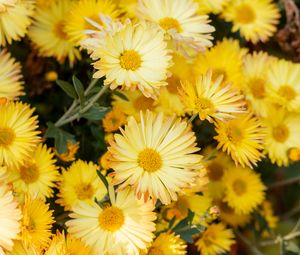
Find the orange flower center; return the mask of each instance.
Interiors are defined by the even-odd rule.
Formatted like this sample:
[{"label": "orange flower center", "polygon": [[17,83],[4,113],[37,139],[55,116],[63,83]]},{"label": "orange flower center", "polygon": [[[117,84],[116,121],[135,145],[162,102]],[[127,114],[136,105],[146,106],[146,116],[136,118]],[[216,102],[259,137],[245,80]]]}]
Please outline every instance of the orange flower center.
[{"label": "orange flower center", "polygon": [[224,169],[222,165],[219,163],[214,161],[207,166],[207,170],[208,176],[211,181],[217,181],[221,179],[224,173]]},{"label": "orange flower center", "polygon": [[122,53],[120,57],[120,64],[123,69],[135,71],[136,70],[141,66],[142,61],[140,55],[134,50],[127,50]]},{"label": "orange flower center", "polygon": [[153,247],[149,249],[148,255],[166,255],[164,253],[160,248],[156,247]]},{"label": "orange flower center", "polygon": [[242,194],[246,193],[247,189],[247,185],[244,180],[240,179],[238,179],[234,181],[232,187],[235,193],[239,196],[244,195]]},{"label": "orange flower center", "polygon": [[159,24],[163,29],[167,31],[171,29],[175,29],[177,33],[178,32],[181,32],[182,30],[179,22],[175,19],[171,17],[166,17],[162,19],[159,22]]},{"label": "orange flower center", "polygon": [[296,91],[290,86],[288,85],[284,85],[280,87],[278,91],[278,94],[287,100],[290,101],[295,99],[297,95]]},{"label": "orange flower center", "polygon": [[77,195],[78,199],[83,200],[87,199],[91,199],[94,195],[94,189],[92,185],[90,184],[83,184],[83,183],[79,185],[75,188],[75,191]]},{"label": "orange flower center", "polygon": [[27,162],[27,163],[23,165],[20,169],[20,176],[23,181],[27,184],[29,184],[33,183],[37,181],[40,175],[37,165],[33,162]]},{"label": "orange flower center", "polygon": [[1,128],[0,126],[0,147],[9,147],[13,142],[15,138],[15,134],[13,130],[9,128]]},{"label": "orange flower center", "polygon": [[57,37],[63,40],[67,40],[68,38],[68,37],[64,30],[64,22],[65,21],[61,20],[59,22],[58,21],[54,27],[54,32]]},{"label": "orange flower center", "polygon": [[243,133],[241,129],[234,125],[229,125],[226,130],[226,133],[229,141],[230,141],[234,144],[236,144],[240,142],[243,138]]},{"label": "orange flower center", "polygon": [[160,155],[154,150],[150,148],[145,148],[144,150],[140,152],[138,156],[138,160],[139,166],[143,168],[145,171],[150,172],[150,173],[155,172],[160,169],[162,165],[162,161]]},{"label": "orange flower center", "polygon": [[107,231],[114,232],[120,229],[123,225],[125,221],[124,215],[122,211],[118,208],[113,206],[111,206],[106,208],[100,213],[99,218],[99,224],[101,228]]},{"label": "orange flower center", "polygon": [[247,4],[243,3],[244,4],[240,4],[236,9],[236,21],[243,24],[249,24],[254,22],[256,17],[256,15],[252,7]]},{"label": "orange flower center", "polygon": [[204,98],[196,98],[195,103],[195,107],[198,113],[205,115],[204,118],[208,115],[213,114],[215,112],[215,108],[211,100]]},{"label": "orange flower center", "polygon": [[273,132],[272,132],[274,139],[278,142],[283,143],[288,139],[290,132],[288,127],[284,124],[282,124],[278,125],[279,126],[273,128]]},{"label": "orange flower center", "polygon": [[154,102],[155,101],[151,98],[148,98],[142,95],[135,99],[135,100],[133,104],[134,108],[139,111],[142,110],[142,111],[146,111],[148,109],[150,110],[154,108],[153,106]]},{"label": "orange flower center", "polygon": [[264,98],[266,93],[265,88],[265,82],[264,80],[259,78],[254,78],[256,79],[252,79],[249,83],[249,86],[252,94],[254,98],[261,99],[263,99]]}]

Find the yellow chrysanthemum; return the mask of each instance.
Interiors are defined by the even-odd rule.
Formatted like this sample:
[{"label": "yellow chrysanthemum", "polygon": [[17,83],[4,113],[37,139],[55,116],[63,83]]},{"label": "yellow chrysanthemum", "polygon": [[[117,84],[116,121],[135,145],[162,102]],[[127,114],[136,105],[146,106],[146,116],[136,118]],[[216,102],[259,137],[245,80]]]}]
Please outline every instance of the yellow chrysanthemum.
[{"label": "yellow chrysanthemum", "polygon": [[264,149],[265,129],[262,125],[262,122],[250,113],[246,114],[239,114],[235,119],[225,122],[217,121],[216,126],[216,131],[218,135],[214,137],[218,142],[218,149],[222,148],[222,151],[227,152],[231,156],[235,163],[244,166],[248,166],[257,165],[257,162],[261,159],[263,155],[261,151]]},{"label": "yellow chrysanthemum", "polygon": [[32,109],[27,105],[20,102],[7,102],[0,105],[0,166],[5,165],[11,167],[16,167],[22,164],[30,155],[30,154],[35,148],[40,139],[38,136],[39,132],[37,130],[37,116],[32,116],[34,109]]},{"label": "yellow chrysanthemum", "polygon": [[12,193],[9,189],[7,185],[0,183],[0,254],[6,254],[5,251],[11,251],[13,247],[13,240],[18,238],[18,235],[20,231],[20,225],[19,221],[22,217],[20,209],[18,204],[15,200]]},{"label": "yellow chrysanthemum", "polygon": [[22,241],[19,240],[14,242],[13,250],[10,252],[6,253],[6,255],[39,255],[43,254],[41,252],[36,250],[35,248],[31,247],[25,247],[25,246]]},{"label": "yellow chrysanthemum", "polygon": [[223,223],[219,223],[217,224],[213,224],[209,226],[208,227],[200,236],[200,238],[196,241],[196,245],[198,249],[201,253],[201,255],[217,255],[222,254],[229,251],[231,246],[235,243],[234,239],[234,235],[231,229],[226,229],[226,227]]},{"label": "yellow chrysanthemum", "polygon": [[156,101],[152,98],[146,97],[139,91],[122,91],[122,94],[127,98],[122,98],[117,95],[113,95],[112,98],[113,99],[112,104],[113,106],[118,108],[122,110],[127,116],[133,116],[137,119],[139,119],[140,113],[140,111],[147,111],[145,110],[155,111],[157,105],[157,101]]},{"label": "yellow chrysanthemum", "polygon": [[4,50],[0,51],[0,97],[5,97],[11,100],[15,99],[22,95],[23,95],[23,82],[21,81],[22,77],[21,70],[21,65],[17,62],[16,62],[14,58],[11,57],[10,53]]},{"label": "yellow chrysanthemum", "polygon": [[213,80],[223,74],[223,83],[227,83],[231,82],[235,88],[240,88],[243,82],[242,66],[243,64],[242,57],[246,54],[247,50],[239,47],[239,41],[230,39],[224,39],[223,41],[219,42],[212,48],[204,53],[199,55],[196,60],[194,64],[194,71],[197,76],[204,74],[211,69],[214,75]]},{"label": "yellow chrysanthemum", "polygon": [[65,31],[65,23],[69,13],[72,2],[71,0],[62,0],[58,1],[54,1],[47,7],[39,7],[37,8],[33,23],[29,31],[29,37],[37,47],[39,51],[40,55],[47,57],[54,57],[60,62],[64,62],[67,57],[69,60],[70,64],[73,64],[76,60],[80,58],[79,50],[75,48],[73,43],[69,41],[69,38]]},{"label": "yellow chrysanthemum", "polygon": [[199,3],[200,12],[203,13],[208,13],[213,12],[211,13],[217,14],[221,12],[224,8],[230,1],[231,0],[194,0],[198,3]]},{"label": "yellow chrysanthemum", "polygon": [[300,161],[300,148],[291,148],[288,153],[288,156],[291,161]]},{"label": "yellow chrysanthemum", "polygon": [[244,109],[245,102],[243,101],[244,97],[240,94],[238,90],[232,88],[230,84],[222,85],[223,76],[220,76],[213,80],[212,79],[213,74],[210,69],[205,75],[201,75],[195,82],[189,82],[187,81],[182,83],[182,86],[179,92],[182,100],[188,113],[198,114],[201,120],[207,120],[210,122],[214,122],[215,118],[216,119],[223,121],[234,118],[236,113],[242,113]]},{"label": "yellow chrysanthemum", "polygon": [[80,45],[81,41],[88,38],[87,34],[84,32],[90,30],[94,30],[97,28],[91,24],[95,22],[101,25],[103,25],[102,21],[99,15],[103,15],[108,16],[112,19],[116,19],[119,13],[116,8],[116,5],[109,0],[102,1],[96,0],[81,0],[73,3],[69,14],[66,22],[65,30],[69,37],[69,40],[76,45]]},{"label": "yellow chrysanthemum", "polygon": [[31,17],[34,13],[35,1],[33,0],[1,0],[0,3],[0,46],[6,46],[6,44],[11,44],[15,40],[19,40],[24,37],[27,32],[27,28],[31,23]]},{"label": "yellow chrysanthemum", "polygon": [[9,174],[8,180],[13,183],[14,190],[20,195],[28,194],[32,197],[46,198],[53,196],[53,189],[56,185],[55,183],[58,179],[59,174],[55,165],[54,155],[53,152],[44,145],[40,144],[32,154],[30,158],[17,168],[11,168]]},{"label": "yellow chrysanthemum", "polygon": [[245,56],[244,61],[243,72],[245,76],[245,82],[241,85],[244,92],[245,96],[247,100],[250,104],[251,109],[259,116],[263,116],[265,117],[268,113],[270,106],[268,88],[269,84],[267,78],[267,72],[273,59],[267,54],[263,52],[254,52],[253,54],[249,54]]},{"label": "yellow chrysanthemum", "polygon": [[146,254],[149,255],[182,255],[187,254],[186,248],[187,246],[183,240],[181,240],[179,235],[175,235],[175,233],[171,232],[173,233],[161,233],[155,240],[151,246]]},{"label": "yellow chrysanthemum", "polygon": [[73,207],[74,213],[69,214],[72,219],[66,223],[69,233],[80,239],[94,250],[95,254],[107,255],[112,254],[118,255],[131,254],[138,255],[140,249],[146,249],[147,245],[152,241],[154,236],[152,233],[155,229],[155,223],[153,222],[156,218],[154,211],[153,213],[154,207],[152,200],[145,203],[143,200],[137,200],[133,193],[132,193],[129,188],[119,192],[115,196],[114,191],[110,192],[110,198],[111,204],[103,208],[96,204],[89,204],[82,202],[79,203]]},{"label": "yellow chrysanthemum", "polygon": [[[263,120],[264,124],[267,128],[267,134],[265,144],[265,150],[270,158],[272,163],[275,163],[280,166],[288,166],[289,162],[288,154],[290,149],[300,147],[300,132],[299,128],[300,118],[300,114],[286,113],[283,111],[272,110],[267,118]],[[276,118],[273,117],[276,116]]]},{"label": "yellow chrysanthemum", "polygon": [[126,115],[122,112],[121,108],[115,107],[114,107],[111,112],[107,113],[103,119],[102,118],[103,127],[105,132],[113,132],[117,131],[120,127],[127,123],[127,119]]},{"label": "yellow chrysanthemum", "polygon": [[51,228],[54,221],[52,215],[52,211],[49,210],[49,204],[45,204],[45,202],[39,199],[32,199],[26,196],[24,204],[22,207],[22,211],[23,217],[21,223],[21,239],[26,247],[32,247],[38,250],[45,248],[50,240],[51,234]]},{"label": "yellow chrysanthemum", "polygon": [[98,161],[101,167],[105,170],[107,170],[111,168],[110,163],[112,158],[112,154],[108,151],[106,151],[100,158]]},{"label": "yellow chrysanthemum", "polygon": [[133,187],[136,194],[139,198],[144,193],[146,201],[148,196],[156,199],[160,199],[163,204],[168,204],[173,200],[177,200],[177,192],[183,188],[191,186],[196,175],[194,169],[201,169],[201,160],[202,156],[196,154],[200,149],[196,147],[196,139],[195,135],[190,129],[187,122],[171,117],[165,118],[162,113],[156,115],[148,111],[146,114],[141,114],[140,124],[132,116],[124,130],[121,129],[122,134],[115,134],[115,141],[109,149],[113,155],[111,166],[114,170],[114,177],[113,181],[115,185],[120,184],[120,189],[129,185]]},{"label": "yellow chrysanthemum", "polygon": [[95,198],[99,201],[103,199],[106,194],[106,189],[104,185],[97,175],[97,170],[99,170],[99,166],[94,164],[91,162],[88,163],[81,160],[76,160],[67,170],[63,170],[61,178],[59,185],[58,203],[65,207],[66,210],[70,210],[74,205],[81,201],[84,201],[90,204],[94,203]]},{"label": "yellow chrysanthemum", "polygon": [[285,60],[278,60],[272,62],[269,69],[268,76],[268,81],[271,85],[269,90],[270,96],[274,103],[278,104],[290,111],[300,112],[300,64],[296,63],[289,62]]},{"label": "yellow chrysanthemum", "polygon": [[93,54],[94,57],[101,58],[93,64],[97,70],[93,77],[97,78],[106,77],[104,83],[110,85],[111,90],[120,86],[124,89],[129,89],[133,90],[137,88],[147,97],[156,97],[160,87],[167,85],[166,81],[167,75],[167,70],[171,63],[169,53],[167,49],[167,44],[164,40],[164,35],[158,28],[146,23],[133,24],[130,22],[126,22],[119,31],[108,35],[104,38],[102,44]]},{"label": "yellow chrysanthemum", "polygon": [[78,239],[75,238],[71,235],[67,235],[67,236],[63,233],[57,232],[55,236],[54,235],[48,247],[46,250],[44,254],[45,255],[70,255],[74,254],[85,255],[91,255],[92,253],[89,247],[86,246],[83,242]]},{"label": "yellow chrysanthemum", "polygon": [[67,144],[67,151],[61,154],[59,154],[56,150],[56,154],[59,159],[66,162],[70,162],[75,160],[76,159],[75,156],[79,148],[79,142],[75,142],[68,141]]},{"label": "yellow chrysanthemum", "polygon": [[233,208],[236,213],[241,214],[246,214],[251,212],[258,206],[263,202],[265,195],[264,191],[266,188],[262,182],[259,175],[249,168],[236,167],[228,169],[225,173],[223,177],[223,181],[225,188],[225,194],[224,201],[227,202],[230,207]]},{"label": "yellow chrysanthemum", "polygon": [[208,47],[212,47],[212,38],[211,33],[215,31],[214,27],[208,24],[209,22],[208,16],[198,14],[198,5],[192,0],[139,0],[137,8],[137,13],[140,18],[150,21],[159,25],[164,32],[169,36],[175,44],[175,47],[185,54],[189,54],[191,49],[198,51],[204,51]]},{"label": "yellow chrysanthemum", "polygon": [[276,30],[276,26],[279,22],[280,15],[279,10],[275,3],[272,3],[272,0],[236,0],[231,2],[223,11],[222,14],[226,21],[233,22],[232,32],[240,31],[240,33],[247,41],[251,41],[253,43],[257,43],[260,41],[265,42],[274,34]]}]

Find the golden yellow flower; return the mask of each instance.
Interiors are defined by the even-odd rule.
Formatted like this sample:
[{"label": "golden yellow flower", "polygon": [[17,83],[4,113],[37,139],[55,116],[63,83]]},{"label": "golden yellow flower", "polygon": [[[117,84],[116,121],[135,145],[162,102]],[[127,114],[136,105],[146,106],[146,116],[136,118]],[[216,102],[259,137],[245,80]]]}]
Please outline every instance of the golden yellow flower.
[{"label": "golden yellow flower", "polygon": [[18,240],[14,242],[13,250],[10,252],[6,253],[6,255],[41,255],[41,252],[32,247],[25,247],[25,246],[22,241]]},{"label": "golden yellow flower", "polygon": [[201,255],[217,255],[222,254],[229,251],[231,246],[235,243],[234,239],[234,235],[231,229],[226,229],[226,227],[223,223],[219,223],[217,224],[213,224],[207,227],[207,229],[201,234],[199,239],[196,241],[196,245],[198,249],[201,253]]},{"label": "golden yellow flower", "polygon": [[211,13],[217,14],[221,12],[227,4],[229,4],[231,0],[195,0],[198,4],[199,2],[199,8],[201,13],[208,13],[213,12]]},{"label": "golden yellow flower", "polygon": [[222,151],[226,152],[231,156],[235,163],[244,166],[248,166],[257,165],[257,163],[263,156],[262,151],[264,148],[264,141],[266,134],[265,128],[262,126],[262,122],[250,113],[246,114],[240,114],[234,119],[226,122],[218,121],[217,120],[216,127],[217,136],[213,137],[218,141],[218,149],[222,149]]},{"label": "golden yellow flower", "polygon": [[207,120],[210,122],[214,122],[214,118],[223,121],[234,118],[236,113],[240,113],[244,112],[244,107],[245,103],[244,98],[239,92],[238,90],[232,88],[230,84],[222,85],[223,75],[217,77],[212,81],[213,74],[211,70],[204,75],[202,75],[194,82],[182,82],[182,86],[179,92],[182,100],[188,113],[197,114],[201,120]]},{"label": "golden yellow flower", "polygon": [[222,14],[225,20],[233,23],[232,32],[239,31],[242,36],[248,41],[250,41],[255,44],[260,41],[265,42],[276,32],[276,26],[279,22],[280,14],[279,9],[275,3],[271,0],[236,0],[231,2],[223,11]]},{"label": "golden yellow flower", "polygon": [[124,130],[120,129],[122,134],[115,134],[115,142],[111,144],[109,150],[113,155],[111,166],[115,172],[113,182],[116,185],[120,184],[120,190],[128,185],[132,186],[136,195],[140,197],[144,194],[145,201],[149,197],[160,199],[163,204],[168,204],[173,200],[177,200],[177,192],[183,188],[190,187],[194,181],[196,174],[193,170],[201,168],[201,155],[195,153],[201,150],[196,147],[196,139],[195,134],[191,132],[187,122],[179,120],[174,117],[166,117],[161,113],[156,115],[151,112],[147,111],[146,115],[141,113],[140,124],[132,116],[129,121]]},{"label": "golden yellow flower", "polygon": [[125,13],[125,17],[128,17],[133,19],[137,17],[135,16],[136,12],[136,9],[138,1],[138,0],[116,0],[114,1],[118,2],[118,6],[121,10],[121,12],[124,16]]},{"label": "golden yellow flower", "polygon": [[102,120],[103,127],[105,132],[114,132],[116,131],[125,124],[126,124],[127,120],[126,116],[121,110],[121,108],[115,107],[111,110],[113,111],[108,112]]},{"label": "golden yellow flower", "polygon": [[115,194],[113,190],[109,193],[110,197],[111,205],[101,208],[97,203],[89,204],[81,202],[73,207],[73,213],[70,214],[71,220],[67,221],[68,232],[77,238],[79,238],[86,244],[91,247],[96,254],[106,255],[111,254],[120,255],[129,254],[138,255],[140,249],[146,249],[148,244],[152,241],[154,236],[152,232],[155,230],[155,222],[156,216],[154,212],[154,205],[152,201],[145,202],[136,198],[129,188]]},{"label": "golden yellow flower", "polygon": [[79,148],[79,142],[76,142],[74,143],[70,141],[68,141],[67,144],[67,151],[61,154],[59,154],[56,150],[56,154],[59,159],[66,162],[70,162],[75,160],[76,158],[75,156]]},{"label": "golden yellow flower", "polygon": [[291,161],[300,161],[300,148],[291,148],[288,152],[288,156]]},{"label": "golden yellow flower", "polygon": [[111,168],[110,163],[111,163],[112,155],[109,151],[107,151],[101,156],[100,161],[100,163],[101,167],[105,170],[107,170]]}]

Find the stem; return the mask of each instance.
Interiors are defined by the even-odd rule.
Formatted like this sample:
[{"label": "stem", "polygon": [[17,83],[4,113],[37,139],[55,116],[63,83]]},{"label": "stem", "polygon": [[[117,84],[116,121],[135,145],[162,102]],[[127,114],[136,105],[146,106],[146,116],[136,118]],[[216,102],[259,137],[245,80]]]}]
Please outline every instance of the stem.
[{"label": "stem", "polygon": [[92,80],[87,88],[84,93],[85,96],[87,96],[89,92],[95,85],[98,81],[100,79],[92,79]]},{"label": "stem", "polygon": [[288,185],[293,183],[300,182],[300,176],[296,176],[296,177],[291,178],[277,182],[274,183],[269,185],[268,188],[271,189],[272,189]]},{"label": "stem", "polygon": [[243,235],[237,230],[235,230],[236,235],[244,242],[253,253],[253,254],[258,255],[264,255],[261,251],[257,249],[255,245],[252,243]]}]

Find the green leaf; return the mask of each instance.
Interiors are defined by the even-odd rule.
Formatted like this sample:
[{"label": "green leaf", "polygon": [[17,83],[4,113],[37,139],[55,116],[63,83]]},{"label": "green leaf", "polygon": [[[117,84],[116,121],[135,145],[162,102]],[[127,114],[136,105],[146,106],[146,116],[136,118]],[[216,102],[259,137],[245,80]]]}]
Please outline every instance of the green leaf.
[{"label": "green leaf", "polygon": [[130,101],[129,100],[126,95],[125,96],[122,92],[118,91],[114,91],[114,94],[121,98],[122,99],[126,101]]},{"label": "green leaf", "polygon": [[101,120],[110,109],[111,108],[106,107],[102,107],[97,104],[94,104],[89,110],[81,115],[83,117],[89,120]]},{"label": "green leaf", "polygon": [[77,99],[78,97],[74,87],[69,83],[65,81],[61,80],[56,80],[57,85],[69,96],[72,98]]},{"label": "green leaf", "polygon": [[85,102],[84,87],[81,81],[74,75],[72,77],[73,84],[75,88],[75,90],[79,98],[80,103],[81,107],[83,107]]},{"label": "green leaf", "polygon": [[55,138],[57,134],[58,130],[57,131],[57,127],[55,127],[54,123],[50,122],[45,123],[47,124],[48,128],[45,133],[44,137],[47,138]]},{"label": "green leaf", "polygon": [[108,191],[108,185],[109,185],[107,180],[105,176],[102,174],[100,170],[97,170],[97,174],[98,176],[101,180],[105,186]]}]

